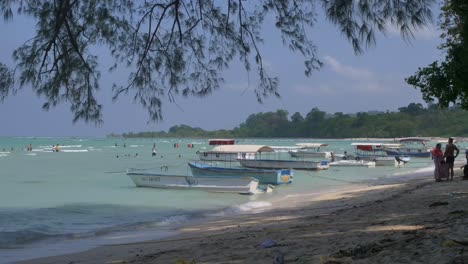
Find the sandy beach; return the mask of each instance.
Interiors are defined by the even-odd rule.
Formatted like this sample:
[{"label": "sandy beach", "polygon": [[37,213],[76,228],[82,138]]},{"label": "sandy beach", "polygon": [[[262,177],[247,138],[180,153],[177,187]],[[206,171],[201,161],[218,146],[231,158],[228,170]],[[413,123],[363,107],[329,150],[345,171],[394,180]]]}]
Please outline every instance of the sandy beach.
[{"label": "sandy beach", "polygon": [[20,262],[25,264],[66,263],[243,263],[440,263],[468,263],[468,253],[463,252],[468,244],[468,210],[465,206],[468,202],[468,181],[463,180],[458,166],[454,181],[436,183],[429,174],[425,178],[404,183],[374,186],[357,186],[348,190],[314,197],[293,206],[265,212],[226,218],[219,218],[193,226],[179,228],[180,235],[161,240],[101,247],[80,253],[49,257]]}]

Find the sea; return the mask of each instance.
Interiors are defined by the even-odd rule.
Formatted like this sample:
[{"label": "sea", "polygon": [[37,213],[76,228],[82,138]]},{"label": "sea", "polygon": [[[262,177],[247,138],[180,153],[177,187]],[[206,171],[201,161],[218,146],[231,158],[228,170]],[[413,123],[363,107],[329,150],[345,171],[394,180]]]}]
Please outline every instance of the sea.
[{"label": "sea", "polygon": [[[364,167],[331,167],[327,170],[317,171],[305,171],[295,170],[293,184],[277,186],[273,192],[248,195],[225,193],[215,193],[197,190],[180,190],[145,188],[137,188],[126,174],[128,168],[144,169],[160,173],[191,175],[187,162],[198,159],[197,151],[211,150],[207,139],[149,138],[91,138],[69,137],[0,137],[0,263],[10,263],[16,261],[82,251],[103,245],[134,242],[155,239],[161,239],[177,234],[174,227],[193,224],[211,218],[260,212],[302,199],[307,196],[334,191],[360,184],[377,185],[392,182],[403,182],[415,176],[415,172],[428,172],[434,169],[431,158],[414,158],[404,166]],[[297,143],[318,142],[328,144],[327,149],[338,154],[353,152],[352,140],[322,139],[237,139],[235,144],[256,144],[274,146],[293,146]],[[154,143],[157,150],[157,156],[151,156]],[[59,144],[60,152],[53,152],[52,147]],[[26,151],[30,143],[33,151]]]}]

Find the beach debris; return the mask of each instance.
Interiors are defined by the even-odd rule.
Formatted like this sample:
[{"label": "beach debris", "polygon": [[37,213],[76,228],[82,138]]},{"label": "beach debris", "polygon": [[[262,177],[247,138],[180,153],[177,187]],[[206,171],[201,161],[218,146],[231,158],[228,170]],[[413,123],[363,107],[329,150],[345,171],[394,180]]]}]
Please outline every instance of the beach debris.
[{"label": "beach debris", "polygon": [[341,259],[339,260],[335,258],[326,256],[322,256],[321,258],[320,256],[320,263],[323,264],[341,264],[350,263],[351,261],[349,257],[345,259]]},{"label": "beach debris", "polygon": [[430,203],[429,207],[432,207],[444,205],[448,205],[448,202],[435,202],[431,204]]},{"label": "beach debris", "polygon": [[176,264],[196,264],[196,261],[194,259],[190,260],[180,259],[176,261]]},{"label": "beach debris", "polygon": [[273,264],[283,264],[284,262],[284,257],[282,253],[278,251],[277,250],[274,254],[274,257]]},{"label": "beach debris", "polygon": [[330,256],[336,258],[350,257],[355,258],[366,258],[376,254],[383,250],[383,249],[379,244],[375,243],[368,243],[370,244],[360,245],[356,246],[358,247],[346,249],[341,249],[336,253],[331,254]]},{"label": "beach debris", "polygon": [[268,248],[273,247],[277,245],[277,242],[275,240],[269,239],[267,239],[263,241],[260,245],[261,248]]},{"label": "beach debris", "polygon": [[454,247],[459,246],[461,245],[453,240],[449,239],[444,239],[446,240],[442,241],[442,243],[441,243],[443,247]]}]

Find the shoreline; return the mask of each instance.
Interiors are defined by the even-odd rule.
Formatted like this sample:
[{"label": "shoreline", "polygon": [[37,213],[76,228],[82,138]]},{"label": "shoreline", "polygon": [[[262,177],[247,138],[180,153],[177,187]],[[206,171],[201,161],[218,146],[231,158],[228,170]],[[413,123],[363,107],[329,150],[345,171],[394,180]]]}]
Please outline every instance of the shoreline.
[{"label": "shoreline", "polygon": [[[456,165],[456,172],[454,182],[434,183],[432,176],[424,172],[415,179],[403,183],[351,188],[337,192],[325,194],[301,202],[294,206],[282,207],[257,213],[213,218],[204,223],[197,223],[177,229],[178,234],[167,238],[123,244],[103,246],[82,252],[21,261],[16,263],[30,264],[63,263],[173,263],[184,261],[180,263],[271,263],[275,258],[279,259],[284,258],[285,262],[308,263],[406,263],[410,262],[449,263],[451,259],[465,257],[460,251],[468,235],[466,225],[464,205],[468,202],[467,181],[462,181],[460,167]],[[441,205],[429,206],[436,203]]]}]

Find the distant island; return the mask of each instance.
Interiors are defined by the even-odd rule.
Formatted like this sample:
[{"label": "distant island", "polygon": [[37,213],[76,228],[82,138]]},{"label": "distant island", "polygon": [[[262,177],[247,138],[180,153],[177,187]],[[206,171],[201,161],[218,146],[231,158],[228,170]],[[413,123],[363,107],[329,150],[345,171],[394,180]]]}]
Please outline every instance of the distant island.
[{"label": "distant island", "polygon": [[186,125],[179,125],[171,127],[168,131],[131,132],[122,134],[111,134],[107,137],[117,137],[132,138],[136,137],[153,138],[351,138],[361,138],[365,137],[374,138],[391,138],[400,137],[419,136],[468,137],[468,127],[465,122],[468,118],[468,112],[457,107],[453,107],[446,109],[441,109],[434,105],[429,105],[426,109],[421,103],[411,103],[407,106],[399,108],[397,112],[380,112],[376,111],[370,112],[359,112],[355,114],[345,114],[341,112],[330,114],[314,108],[303,117],[299,112],[294,113],[290,118],[287,110],[279,110],[272,112],[258,113],[250,115],[243,123],[231,130],[221,130],[207,131],[198,127],[194,128]]}]

